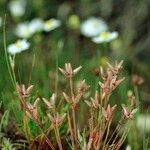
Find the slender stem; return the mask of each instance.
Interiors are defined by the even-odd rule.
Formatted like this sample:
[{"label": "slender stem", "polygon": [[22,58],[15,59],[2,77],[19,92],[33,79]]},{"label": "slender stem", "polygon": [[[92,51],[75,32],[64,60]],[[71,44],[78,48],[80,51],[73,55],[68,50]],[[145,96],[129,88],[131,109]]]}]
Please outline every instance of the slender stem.
[{"label": "slender stem", "polygon": [[31,116],[31,117],[34,121],[45,137],[46,139],[47,144],[49,145],[52,150],[56,150],[55,149],[53,145],[50,140],[44,132],[42,128],[42,126],[41,126],[39,121],[35,119],[31,111],[28,107],[26,103],[24,98],[20,95],[19,96],[20,100],[24,110],[28,112]]},{"label": "slender stem", "polygon": [[28,82],[30,85],[32,76],[33,69],[35,65],[35,59],[36,57],[34,53],[33,57],[32,66],[31,67],[31,71],[29,77],[29,82]]},{"label": "slender stem", "polygon": [[69,128],[71,135],[72,144],[73,150],[75,150],[75,143],[73,133],[71,122],[70,116],[68,111],[68,118]]},{"label": "slender stem", "polygon": [[[113,144],[116,142],[118,135],[119,137],[119,133],[118,131],[117,136],[116,134],[114,141],[113,139],[112,145],[115,145]],[[119,141],[120,143],[122,139],[126,133],[125,131],[123,134],[124,135],[122,135],[120,140]],[[113,149],[114,147],[114,146],[111,148]],[[130,129],[129,127],[128,131]],[[119,130],[121,127],[120,125],[120,127]],[[126,126],[125,127],[126,129]]]},{"label": "slender stem", "polygon": [[119,130],[123,121],[123,118],[121,118],[116,128],[113,132],[110,138],[109,139],[109,140],[106,145],[108,145],[112,139],[115,134],[117,130]]},{"label": "slender stem", "polygon": [[75,110],[73,108],[72,111],[73,120],[74,132],[75,142],[75,144],[77,140],[77,136],[76,129],[77,129],[76,126],[75,114]]},{"label": "slender stem", "polygon": [[56,50],[56,70],[55,83],[55,92],[57,96],[58,86],[58,55]]},{"label": "slender stem", "polygon": [[98,47],[97,52],[97,63],[99,64],[101,56],[100,49]]},{"label": "slender stem", "polygon": [[87,150],[90,150],[92,145],[93,140],[90,138],[87,146]]},{"label": "slender stem", "polygon": [[[12,70],[12,72],[14,80],[15,86],[17,82],[16,80],[15,71],[15,67],[13,67]],[[14,59],[14,61],[15,61],[15,60]]]},{"label": "slender stem", "polygon": [[114,150],[119,150],[124,141],[125,140],[128,133],[130,129],[130,127],[127,131],[126,133],[125,131],[117,143],[113,145],[115,146],[112,147],[112,150],[113,150],[114,147]]},{"label": "slender stem", "polygon": [[30,142],[29,129],[28,125],[27,124],[27,116],[25,115],[25,111],[23,111],[23,127],[25,134],[26,137],[28,142]]},{"label": "slender stem", "polygon": [[59,149],[59,150],[63,150],[61,141],[58,129],[57,127],[54,127],[54,129],[56,137],[57,142]]},{"label": "slender stem", "polygon": [[138,107],[139,106],[140,100],[139,96],[138,87],[136,86],[134,86],[134,90],[137,102]]},{"label": "slender stem", "polygon": [[73,81],[72,77],[68,78],[70,79],[70,91],[72,99],[73,103],[74,101],[74,94]]},{"label": "slender stem", "polygon": [[[119,131],[118,131],[111,145],[113,145],[116,141],[116,140],[119,135]],[[121,126],[117,129],[119,130],[121,127]]]},{"label": "slender stem", "polygon": [[[104,126],[103,133],[101,133],[102,129],[102,126],[100,126],[99,133],[100,136],[98,144],[96,150],[99,150],[101,145],[101,141],[103,138],[105,132],[107,128],[107,125],[103,124],[106,125]],[[104,123],[100,123],[102,124]]]},{"label": "slender stem", "polygon": [[55,149],[53,145],[50,140],[44,132],[41,126],[37,121],[36,123],[37,125],[45,137],[46,139],[47,144],[49,145],[52,150],[56,150]]},{"label": "slender stem", "polygon": [[[137,86],[134,86],[134,90],[137,103],[137,107],[140,108],[140,100],[138,88]],[[138,113],[137,111],[136,115],[137,117],[140,113],[140,109],[138,109]]]},{"label": "slender stem", "polygon": [[[73,106],[72,111],[73,127],[74,135],[75,144],[76,146],[77,139],[77,135],[76,128],[77,130],[76,126],[76,123],[75,110],[74,106]],[[74,94],[73,80],[73,79],[74,78],[70,77],[70,91],[73,105],[74,105],[75,105]]]},{"label": "slender stem", "polygon": [[11,80],[11,81],[15,90],[16,86],[14,78],[14,75],[13,77],[12,73],[9,61],[7,53],[6,42],[6,32],[5,34],[6,30],[5,28],[6,24],[6,15],[5,15],[4,19],[4,23],[3,34],[4,32],[3,37],[4,45],[5,57],[8,70]]},{"label": "slender stem", "polygon": [[93,130],[94,126],[94,119],[93,115],[94,117],[93,113],[93,109],[92,106],[90,110],[91,114],[91,130]]},{"label": "slender stem", "polygon": [[58,137],[60,144],[61,150],[63,150],[62,144],[59,131],[58,127],[56,127],[56,132],[57,130]]},{"label": "slender stem", "polygon": [[[60,150],[63,150],[60,136],[59,131],[57,126],[54,126],[54,129],[56,137],[57,143],[59,147]],[[53,115],[55,119],[56,117],[56,112],[57,114],[56,109],[54,104],[52,111],[53,109]]]},{"label": "slender stem", "polygon": [[107,130],[104,142],[103,146],[103,150],[106,148],[106,143],[110,130],[110,126],[112,121],[110,119],[110,122],[108,124]]}]

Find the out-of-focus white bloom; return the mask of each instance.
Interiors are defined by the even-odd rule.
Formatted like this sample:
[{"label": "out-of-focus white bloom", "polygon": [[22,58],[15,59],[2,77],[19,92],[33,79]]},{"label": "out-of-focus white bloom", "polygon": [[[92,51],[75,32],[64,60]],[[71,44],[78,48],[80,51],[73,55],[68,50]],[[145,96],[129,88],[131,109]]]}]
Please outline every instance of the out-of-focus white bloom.
[{"label": "out-of-focus white bloom", "polygon": [[110,42],[111,41],[117,38],[118,36],[118,32],[114,31],[115,32],[102,32],[99,36],[92,38],[92,41],[96,43]]},{"label": "out-of-focus white bloom", "polygon": [[33,19],[31,22],[29,22],[21,23],[17,25],[16,30],[15,32],[18,37],[25,38],[30,38],[33,34],[42,30],[43,30],[43,24],[44,24],[42,19],[38,18]]},{"label": "out-of-focus white bloom", "polygon": [[30,29],[30,26],[28,22],[24,22],[26,23],[21,23],[17,25],[15,32],[16,35],[21,38],[30,38],[34,33],[32,29],[31,27]]},{"label": "out-of-focus white bloom", "polygon": [[43,30],[47,32],[51,31],[52,30],[53,30],[61,25],[61,24],[60,20],[58,20],[53,18],[51,19],[50,19],[44,22]]},{"label": "out-of-focus white bloom", "polygon": [[13,0],[11,1],[10,1],[9,5],[9,9],[12,16],[16,17],[20,17],[24,15],[26,6],[26,1],[24,0]]},{"label": "out-of-focus white bloom", "polygon": [[36,33],[37,32],[42,31],[44,23],[42,19],[40,18],[36,18],[34,19],[29,23],[29,27],[32,32],[32,33]]},{"label": "out-of-focus white bloom", "polygon": [[146,115],[138,115],[137,122],[137,126],[141,132],[145,132],[145,131],[150,133],[150,115],[148,114]]},{"label": "out-of-focus white bloom", "polygon": [[126,148],[126,150],[131,150],[131,146],[129,145],[127,145]]},{"label": "out-of-focus white bloom", "polygon": [[43,31],[43,30],[47,32],[52,30],[60,26],[61,24],[61,22],[59,20],[53,19],[48,20],[44,22],[43,20],[39,18],[36,18],[34,19],[30,22],[26,22],[18,24],[16,28],[15,33],[18,37],[28,39],[26,38],[30,38],[34,33],[41,31]]},{"label": "out-of-focus white bloom", "polygon": [[108,30],[108,27],[105,21],[99,18],[93,17],[90,18],[84,21],[81,25],[81,29],[80,29],[82,34],[87,37],[92,37],[97,36],[101,33]]},{"label": "out-of-focus white bloom", "polygon": [[9,45],[7,49],[10,54],[13,55],[14,55],[28,49],[30,45],[29,41],[28,43],[25,39],[21,40],[18,40],[18,41],[14,43]]}]

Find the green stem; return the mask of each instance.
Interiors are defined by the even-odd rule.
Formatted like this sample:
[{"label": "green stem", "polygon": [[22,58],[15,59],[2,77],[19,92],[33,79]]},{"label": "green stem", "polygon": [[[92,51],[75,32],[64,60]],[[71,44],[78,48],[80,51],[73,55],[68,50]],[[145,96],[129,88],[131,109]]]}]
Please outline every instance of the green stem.
[{"label": "green stem", "polygon": [[57,142],[59,149],[59,150],[63,150],[60,137],[59,132],[57,127],[54,127],[55,134]]},{"label": "green stem", "polygon": [[11,80],[12,84],[14,88],[15,90],[16,88],[16,82],[14,72],[12,75],[12,73],[9,60],[7,52],[6,43],[6,28],[5,30],[6,22],[6,14],[4,18],[4,22],[3,33],[4,33],[3,36],[4,45],[5,57],[8,70]]},{"label": "green stem", "polygon": [[111,120],[108,124],[108,125],[105,138],[103,146],[103,150],[105,150],[106,146],[107,139],[110,131]]},{"label": "green stem", "polygon": [[138,88],[137,86],[134,86],[134,90],[137,102],[137,103],[138,108],[140,104],[140,100]]},{"label": "green stem", "polygon": [[71,120],[69,112],[68,113],[68,120],[69,128],[71,136],[72,144],[73,150],[75,150],[75,143],[73,133],[72,125],[71,124]]},{"label": "green stem", "polygon": [[97,62],[99,65],[100,60],[99,62],[101,55],[99,48],[97,50]]}]

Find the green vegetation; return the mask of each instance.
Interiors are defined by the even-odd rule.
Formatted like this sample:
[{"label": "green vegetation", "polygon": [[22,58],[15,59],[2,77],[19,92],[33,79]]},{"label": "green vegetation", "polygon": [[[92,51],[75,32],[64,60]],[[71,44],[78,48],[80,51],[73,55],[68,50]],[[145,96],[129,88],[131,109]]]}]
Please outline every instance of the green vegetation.
[{"label": "green vegetation", "polygon": [[1,0],[0,5],[0,76],[0,149],[4,150],[27,149],[33,150],[52,149],[68,150],[72,149],[77,150],[108,150],[124,149],[129,150],[148,150],[150,147],[149,137],[150,129],[149,105],[150,101],[149,88],[150,84],[149,79],[150,64],[149,41],[149,10],[150,2],[147,0],[118,1],[108,0],[79,0],[75,1],[41,0],[9,0],[11,1]]}]

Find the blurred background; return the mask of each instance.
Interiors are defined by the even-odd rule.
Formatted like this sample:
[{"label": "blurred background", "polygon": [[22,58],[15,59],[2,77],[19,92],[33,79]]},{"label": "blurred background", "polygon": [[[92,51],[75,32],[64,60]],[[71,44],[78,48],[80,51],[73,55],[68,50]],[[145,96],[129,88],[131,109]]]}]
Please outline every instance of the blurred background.
[{"label": "blurred background", "polygon": [[[67,0],[69,1],[61,0],[0,0],[0,75],[0,98],[3,102],[4,106],[2,110],[8,109],[12,110],[17,107],[15,103],[15,98],[13,94],[14,89],[10,78],[6,62],[4,48],[4,41],[3,37],[4,29],[4,18],[6,14],[5,26],[6,30],[6,47],[20,39],[26,39],[30,44],[29,49],[20,53],[15,55],[15,70],[17,82],[26,84],[31,83],[35,85],[36,89],[36,95],[43,96],[43,95],[48,96],[58,88],[58,92],[65,84],[65,80],[58,72],[58,66],[60,67],[64,66],[64,63],[69,62],[75,67],[81,65],[83,68],[79,76],[82,78],[86,79],[87,83],[91,85],[94,93],[98,85],[96,84],[99,79],[99,66],[107,67],[106,62],[112,63],[116,61],[124,60],[124,67],[122,75],[126,77],[124,83],[117,89],[115,94],[112,95],[113,103],[126,103],[128,90],[132,90],[136,93],[135,89],[138,89],[138,94],[140,97],[140,108],[142,114],[148,114],[150,103],[150,33],[150,0]],[[94,25],[93,21],[94,30],[87,27],[87,31],[83,31],[86,26],[86,21],[91,18],[103,21],[109,32],[117,31],[118,35],[117,38],[109,42],[96,43],[92,41],[92,37],[85,33],[94,32],[99,26]],[[20,24],[29,24],[35,19],[39,20],[32,26],[37,31],[31,34],[30,31],[21,31],[25,28],[18,29]],[[141,145],[137,142],[139,137],[134,136],[134,139],[128,138],[129,143],[134,145],[134,149],[140,149]],[[52,27],[52,23],[48,24],[48,20],[52,19],[52,18],[57,20],[59,25]],[[45,25],[45,30],[40,29],[40,22]],[[54,82],[58,77],[58,86],[56,87]],[[25,33],[29,32],[27,36],[21,33]],[[136,144],[135,145],[131,142],[135,140]]]}]

